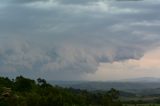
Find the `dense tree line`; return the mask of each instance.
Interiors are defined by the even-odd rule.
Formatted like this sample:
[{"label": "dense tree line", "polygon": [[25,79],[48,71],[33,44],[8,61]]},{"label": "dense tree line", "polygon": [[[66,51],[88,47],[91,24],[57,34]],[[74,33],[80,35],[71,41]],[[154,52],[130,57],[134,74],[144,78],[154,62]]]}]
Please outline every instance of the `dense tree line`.
[{"label": "dense tree line", "polygon": [[39,78],[38,77],[37,81],[26,78],[22,76],[19,76],[14,79],[10,80],[9,78],[0,77],[0,106],[122,106],[121,102],[119,100],[119,92],[114,89],[109,90],[111,91],[101,93],[99,92],[91,92],[84,90],[75,89],[71,88],[64,88],[57,86],[53,86],[47,83],[46,80]]}]

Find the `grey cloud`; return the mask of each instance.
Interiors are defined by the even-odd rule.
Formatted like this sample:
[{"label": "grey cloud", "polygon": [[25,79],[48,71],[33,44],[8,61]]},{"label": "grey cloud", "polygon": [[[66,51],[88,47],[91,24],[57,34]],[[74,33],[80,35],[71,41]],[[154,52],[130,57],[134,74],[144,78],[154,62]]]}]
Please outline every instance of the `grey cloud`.
[{"label": "grey cloud", "polygon": [[53,3],[54,2],[67,5],[73,5],[71,4],[76,5],[76,4],[79,5],[88,5],[86,4],[98,1],[102,1],[100,0],[1,0],[5,3],[6,1],[7,3],[22,4],[34,3],[39,2],[43,2],[44,3],[49,2]]},{"label": "grey cloud", "polygon": [[99,0],[56,0],[57,2],[65,4],[87,4],[91,2],[101,1]]},{"label": "grey cloud", "polygon": [[10,0],[11,3],[27,3],[40,2],[47,2],[51,0]]},{"label": "grey cloud", "polygon": [[[139,1],[139,3],[127,2],[113,2],[109,1],[105,2],[101,0],[97,1],[85,0],[78,1],[72,0],[61,0],[54,2],[49,2],[49,5],[46,1],[43,5],[31,0],[23,0],[24,3],[27,2],[30,4],[19,5],[20,1],[16,0],[17,5],[8,3],[8,6],[0,8],[3,12],[1,13],[0,20],[0,36],[1,40],[0,53],[0,70],[6,70],[6,73],[9,73],[10,71],[15,74],[24,74],[29,76],[33,74],[32,76],[48,76],[48,78],[52,78],[53,75],[56,79],[60,78],[69,79],[81,78],[81,75],[88,73],[94,73],[97,69],[100,63],[107,62],[111,63],[115,61],[125,61],[131,59],[139,59],[148,51],[159,46],[159,40],[160,40],[158,27],[153,25],[151,26],[146,26],[144,22],[153,23],[160,15],[156,14],[156,18],[154,13],[158,13],[159,7],[153,5],[160,5],[158,4],[149,4],[144,1]],[[5,71],[0,71],[0,73],[5,74]],[[140,24],[133,25],[135,22]],[[70,78],[69,76],[75,76]],[[38,1],[43,1],[41,0],[35,0]],[[147,13],[148,9],[150,11]]]}]

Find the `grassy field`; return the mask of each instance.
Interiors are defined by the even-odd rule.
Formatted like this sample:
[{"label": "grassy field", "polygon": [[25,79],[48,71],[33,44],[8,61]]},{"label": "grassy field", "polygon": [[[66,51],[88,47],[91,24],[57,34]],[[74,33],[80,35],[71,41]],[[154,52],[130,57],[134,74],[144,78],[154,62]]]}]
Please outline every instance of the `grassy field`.
[{"label": "grassy field", "polygon": [[160,106],[160,104],[135,104],[137,105],[133,104],[125,104],[122,106]]}]

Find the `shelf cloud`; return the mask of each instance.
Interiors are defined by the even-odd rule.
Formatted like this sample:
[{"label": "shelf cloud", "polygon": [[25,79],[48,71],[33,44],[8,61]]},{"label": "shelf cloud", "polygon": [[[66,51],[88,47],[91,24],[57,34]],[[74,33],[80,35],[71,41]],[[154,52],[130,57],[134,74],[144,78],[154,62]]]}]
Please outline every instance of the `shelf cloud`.
[{"label": "shelf cloud", "polygon": [[3,75],[10,75],[12,76],[21,74],[23,75],[35,77],[39,76],[48,78],[49,79],[65,79],[69,80],[76,79],[81,79],[83,75],[90,73],[94,74],[98,69],[101,63],[107,63],[111,64],[115,62],[121,62],[129,60],[139,60],[148,52],[158,47],[159,47],[160,35],[159,37],[160,32],[159,27],[160,26],[159,15],[160,2],[146,0],[134,1],[89,0],[14,0],[2,0],[0,4],[0,69],[0,73]]}]

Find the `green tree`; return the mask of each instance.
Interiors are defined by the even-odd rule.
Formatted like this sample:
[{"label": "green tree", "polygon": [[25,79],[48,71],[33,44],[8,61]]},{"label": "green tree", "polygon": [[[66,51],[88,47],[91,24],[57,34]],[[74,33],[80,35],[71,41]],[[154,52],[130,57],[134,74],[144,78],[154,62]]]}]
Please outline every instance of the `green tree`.
[{"label": "green tree", "polygon": [[18,91],[23,92],[30,91],[31,90],[33,85],[35,85],[35,81],[27,78],[22,77],[24,76],[18,76],[20,77],[16,77],[15,84],[15,90]]}]

